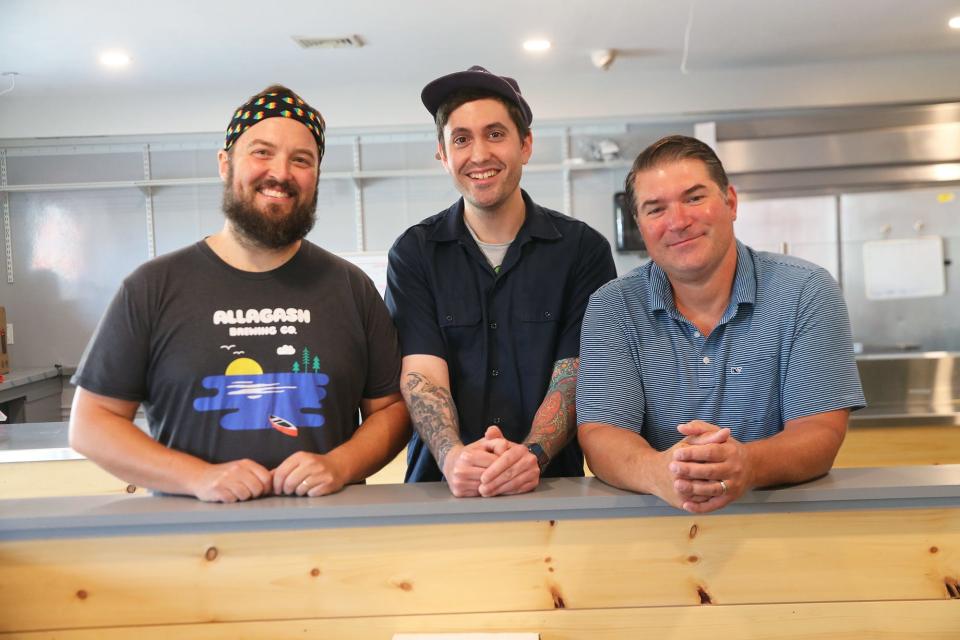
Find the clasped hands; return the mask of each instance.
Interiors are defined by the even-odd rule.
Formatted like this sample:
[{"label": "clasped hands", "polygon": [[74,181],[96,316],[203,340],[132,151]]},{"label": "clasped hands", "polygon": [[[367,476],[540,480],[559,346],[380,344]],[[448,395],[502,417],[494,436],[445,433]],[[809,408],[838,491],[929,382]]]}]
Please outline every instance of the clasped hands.
[{"label": "clasped hands", "polygon": [[536,457],[524,445],[507,440],[498,427],[490,425],[481,439],[467,445],[458,444],[451,448],[444,458],[442,470],[452,494],[457,497],[486,497],[524,493],[534,489],[539,485],[540,473]]},{"label": "clasped hands", "polygon": [[276,495],[321,496],[339,491],[347,482],[346,473],[329,454],[321,454],[299,451],[286,458],[277,468],[270,470],[252,460],[244,459],[218,464],[208,464],[198,476],[193,484],[193,492],[200,500],[214,502],[232,502],[243,501],[271,494]]},{"label": "clasped hands", "polygon": [[725,429],[698,419],[678,426],[678,431],[685,436],[683,440],[661,454],[666,472],[661,483],[662,498],[673,505],[693,513],[704,513],[720,509],[737,499],[753,486],[752,471],[747,449],[744,444],[732,437],[729,427]]}]

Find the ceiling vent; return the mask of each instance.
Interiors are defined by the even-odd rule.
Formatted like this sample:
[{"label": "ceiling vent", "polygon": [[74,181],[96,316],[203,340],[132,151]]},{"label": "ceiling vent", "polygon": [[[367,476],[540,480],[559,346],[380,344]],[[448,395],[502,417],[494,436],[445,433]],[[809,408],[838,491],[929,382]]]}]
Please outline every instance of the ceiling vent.
[{"label": "ceiling vent", "polygon": [[325,38],[292,36],[293,40],[303,49],[318,49],[341,48],[358,48],[363,47],[365,43],[359,35],[353,35],[351,36]]}]

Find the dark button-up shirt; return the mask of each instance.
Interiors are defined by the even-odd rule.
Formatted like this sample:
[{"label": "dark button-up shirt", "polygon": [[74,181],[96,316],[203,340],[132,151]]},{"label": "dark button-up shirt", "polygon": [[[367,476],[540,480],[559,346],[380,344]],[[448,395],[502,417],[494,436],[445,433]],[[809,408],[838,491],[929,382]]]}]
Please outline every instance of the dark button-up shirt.
[{"label": "dark button-up shirt", "polygon": [[[616,275],[608,241],[585,223],[535,204],[524,191],[526,218],[496,274],[464,224],[464,200],[408,229],[396,242],[389,253],[386,301],[398,329],[403,356],[422,354],[443,358],[448,365],[452,397],[458,409],[461,440],[466,444],[480,439],[489,425],[498,425],[509,441],[520,442],[529,434],[533,419],[544,398],[556,360],[578,357],[581,322],[590,294]],[[415,433],[408,448],[407,481],[437,481],[443,477],[425,442]],[[574,438],[550,463],[543,476],[583,476],[583,456]]]}]

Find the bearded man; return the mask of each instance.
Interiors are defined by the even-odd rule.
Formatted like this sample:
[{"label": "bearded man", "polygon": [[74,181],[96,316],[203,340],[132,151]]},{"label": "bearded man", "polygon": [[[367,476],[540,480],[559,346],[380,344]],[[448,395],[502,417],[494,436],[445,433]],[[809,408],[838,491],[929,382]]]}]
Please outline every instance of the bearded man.
[{"label": "bearded man", "polygon": [[[118,477],[161,493],[191,495],[206,501],[233,502],[269,495],[324,495],[361,481],[393,459],[410,435],[409,420],[399,390],[400,357],[395,330],[385,306],[373,283],[359,268],[304,239],[314,225],[320,162],[323,156],[325,122],[320,114],[289,89],[275,84],[252,97],[233,114],[218,161],[223,187],[224,228],[195,244],[147,262],[126,278],[104,315],[72,380],[77,387],[70,419],[70,446]],[[151,434],[144,433],[132,421],[142,404]]]}]

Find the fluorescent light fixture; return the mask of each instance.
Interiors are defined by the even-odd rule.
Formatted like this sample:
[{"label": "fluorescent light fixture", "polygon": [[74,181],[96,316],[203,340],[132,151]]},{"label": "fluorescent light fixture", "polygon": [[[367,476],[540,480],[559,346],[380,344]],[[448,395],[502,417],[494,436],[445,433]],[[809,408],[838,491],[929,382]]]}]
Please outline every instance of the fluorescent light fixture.
[{"label": "fluorescent light fixture", "polygon": [[960,164],[956,163],[941,163],[933,166],[934,178],[939,181],[955,181],[960,180]]},{"label": "fluorescent light fixture", "polygon": [[523,42],[523,48],[529,52],[540,52],[548,50],[551,46],[551,41],[544,39],[533,39]]},{"label": "fluorescent light fixture", "polygon": [[110,50],[100,53],[99,60],[104,66],[118,68],[128,66],[131,61],[129,54],[120,50]]},{"label": "fluorescent light fixture", "polygon": [[953,29],[960,30],[960,15],[951,18],[948,22],[948,26]]}]

